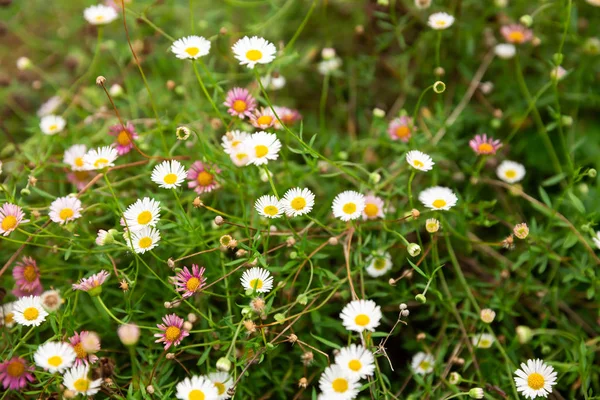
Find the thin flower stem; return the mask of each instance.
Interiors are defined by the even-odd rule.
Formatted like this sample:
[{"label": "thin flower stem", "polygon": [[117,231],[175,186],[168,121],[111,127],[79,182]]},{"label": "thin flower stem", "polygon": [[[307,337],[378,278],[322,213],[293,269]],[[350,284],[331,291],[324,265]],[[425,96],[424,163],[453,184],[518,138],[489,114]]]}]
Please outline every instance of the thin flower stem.
[{"label": "thin flower stem", "polygon": [[223,117],[220,111],[214,102],[212,98],[208,92],[205,86],[197,68],[196,61],[197,60],[192,60],[192,63],[195,74],[198,82],[205,96],[210,103],[213,109],[214,109],[222,123],[224,127],[228,125],[227,124],[223,118]]},{"label": "thin flower stem", "polygon": [[409,202],[410,208],[413,209],[414,207],[413,197],[412,192],[412,183],[416,174],[414,169],[412,167],[411,169],[411,173],[409,178],[407,187]]},{"label": "thin flower stem", "polygon": [[126,323],[115,316],[107,307],[104,303],[100,296],[93,296],[98,302],[98,303],[104,310],[107,314],[109,316],[114,320],[120,324],[122,325],[126,324]]},{"label": "thin flower stem", "polygon": [[413,116],[412,121],[416,126],[417,117],[419,108],[425,94],[435,86],[431,85],[429,86],[423,90],[419,97],[413,112]]}]

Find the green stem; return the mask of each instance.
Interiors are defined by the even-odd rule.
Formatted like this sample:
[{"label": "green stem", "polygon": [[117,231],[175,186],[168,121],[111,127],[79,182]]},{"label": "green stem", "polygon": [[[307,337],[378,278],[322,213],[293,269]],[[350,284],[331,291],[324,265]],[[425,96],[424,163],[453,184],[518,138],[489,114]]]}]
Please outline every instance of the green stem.
[{"label": "green stem", "polygon": [[413,116],[412,121],[413,124],[416,124],[417,116],[420,105],[424,96],[426,92],[432,89],[434,85],[431,85],[429,86],[423,90],[418,99],[417,103],[413,112]]},{"label": "green stem", "polygon": [[415,174],[415,170],[411,168],[411,174],[408,181],[408,185],[407,189],[408,191],[409,203],[411,210],[414,208],[413,203],[412,187],[412,183],[416,173]]},{"label": "green stem", "polygon": [[206,88],[198,71],[196,64],[196,60],[192,60],[194,61],[192,63],[195,74],[203,92],[205,96],[217,114],[223,125],[223,127],[226,127],[227,125],[223,118],[223,117],[220,111],[214,102],[212,98],[208,92]]}]

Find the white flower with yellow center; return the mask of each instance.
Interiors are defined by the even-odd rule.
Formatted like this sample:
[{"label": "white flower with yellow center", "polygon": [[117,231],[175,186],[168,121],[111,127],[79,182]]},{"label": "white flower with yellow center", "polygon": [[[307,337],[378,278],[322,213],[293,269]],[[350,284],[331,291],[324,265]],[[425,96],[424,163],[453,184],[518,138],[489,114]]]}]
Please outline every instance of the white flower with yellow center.
[{"label": "white flower with yellow center", "polygon": [[76,394],[81,394],[85,396],[92,396],[99,392],[102,381],[102,379],[93,380],[89,378],[89,367],[86,365],[79,365],[66,371],[63,377],[63,385]]},{"label": "white flower with yellow center", "polygon": [[472,343],[475,347],[483,349],[487,349],[491,347],[495,341],[495,337],[493,335],[485,333],[481,333],[472,337]]},{"label": "white flower with yellow center", "polygon": [[177,384],[176,389],[176,398],[182,400],[218,400],[218,390],[214,384],[206,376],[193,376],[190,378],[186,378]]},{"label": "white flower with yellow center", "polygon": [[9,328],[13,327],[15,323],[14,314],[14,308],[13,310],[14,303],[8,303],[1,306],[0,307],[0,326],[5,326]]},{"label": "white flower with yellow center", "polygon": [[81,201],[77,198],[72,196],[65,196],[57,199],[51,203],[49,211],[49,216],[52,221],[60,224],[64,224],[68,222],[72,221],[81,217],[82,205]]},{"label": "white flower with yellow center", "polygon": [[287,216],[294,217],[309,213],[312,209],[315,203],[315,196],[308,188],[294,188],[287,191],[281,201],[282,205]]},{"label": "white flower with yellow center", "polygon": [[494,48],[495,55],[502,59],[510,59],[514,57],[516,53],[516,46],[510,43],[500,43],[502,44],[497,44]]},{"label": "white flower with yellow center", "polygon": [[443,12],[439,12],[430,15],[428,21],[428,25],[432,28],[436,30],[441,30],[449,28],[454,22],[455,18],[451,15],[447,13]]},{"label": "white flower with yellow center", "polygon": [[385,274],[392,269],[393,265],[391,255],[387,252],[378,252],[377,254],[369,256],[366,261],[368,265],[366,269],[367,274],[372,277],[377,277],[381,276]]},{"label": "white flower with yellow center", "polygon": [[343,221],[347,221],[356,219],[360,217],[365,207],[365,197],[361,194],[355,191],[344,191],[336,196],[333,202],[332,207],[333,213],[335,217],[340,219]]},{"label": "white flower with yellow center", "polygon": [[359,392],[360,388],[359,378],[351,376],[347,371],[338,365],[334,364],[326,368],[319,380],[319,386],[322,392],[320,398],[331,400],[350,400],[356,398]]},{"label": "white flower with yellow center", "polygon": [[375,370],[373,353],[361,345],[351,344],[350,346],[342,348],[335,358],[335,362],[352,377],[362,379],[373,375]]},{"label": "white flower with yellow center", "polygon": [[553,368],[542,361],[544,360],[536,359],[537,360],[529,359],[526,364],[521,362],[521,369],[516,370],[514,379],[518,391],[522,393],[527,398],[533,399],[539,396],[546,398],[550,392],[552,394],[552,386],[556,384],[557,375]]},{"label": "white flower with yellow center", "polygon": [[235,147],[237,148],[232,149],[230,154],[230,158],[234,164],[238,167],[242,167],[248,165],[250,158],[250,153],[253,149],[245,142]]},{"label": "white flower with yellow center", "polygon": [[248,164],[261,165],[267,164],[271,160],[275,160],[278,158],[278,154],[281,148],[281,143],[275,134],[260,131],[253,134],[247,139],[244,141],[243,146],[247,146],[246,150],[249,157]]},{"label": "white flower with yellow center", "polygon": [[22,297],[13,304],[14,319],[19,325],[28,326],[38,326],[45,321],[46,317],[48,314],[43,306],[40,296],[29,296],[25,297]]},{"label": "white flower with yellow center", "polygon": [[458,198],[451,189],[444,187],[436,186],[427,189],[423,191],[419,194],[419,201],[426,207],[435,210],[448,210],[457,204]]},{"label": "white flower with yellow center", "polygon": [[516,183],[520,181],[524,178],[526,171],[523,165],[513,161],[505,160],[497,167],[496,172],[498,178],[507,183],[511,184]]},{"label": "white flower with yellow center", "polygon": [[171,47],[171,51],[175,54],[177,58],[182,59],[196,59],[203,56],[207,55],[210,51],[211,45],[210,41],[209,41],[203,37],[197,36],[189,36],[178,39],[174,42]]},{"label": "white flower with yellow center", "polygon": [[365,330],[374,331],[377,326],[379,326],[382,315],[380,307],[373,300],[364,300],[355,300],[347,304],[342,310],[340,314],[340,317],[345,328],[351,331],[362,332]]},{"label": "white flower with yellow center", "polygon": [[66,121],[63,117],[54,115],[48,115],[41,118],[40,123],[40,128],[43,133],[47,135],[53,135],[62,131],[66,125]]},{"label": "white flower with yellow center", "polygon": [[267,64],[274,60],[276,51],[276,49],[274,45],[263,38],[255,36],[250,38],[246,36],[235,43],[232,47],[235,57],[240,61],[240,65],[247,65],[247,67],[252,69],[258,63],[263,64]]},{"label": "white flower with yellow center", "polygon": [[[131,232],[130,237],[131,243],[135,252],[141,254],[151,250],[157,246],[160,239],[160,232],[156,229],[150,226],[143,226],[140,230]],[[128,244],[129,244],[129,239],[126,239]]]},{"label": "white flower with yellow center", "polygon": [[57,372],[61,373],[66,369],[71,367],[76,359],[77,355],[73,348],[70,344],[63,342],[47,342],[41,345],[40,345],[34,354],[34,361],[37,366],[53,374]]},{"label": "white flower with yellow center", "polygon": [[411,367],[416,374],[423,375],[433,372],[435,361],[434,357],[430,353],[419,352],[414,355],[411,363]]},{"label": "white flower with yellow center", "polygon": [[155,227],[159,220],[161,208],[159,202],[149,197],[142,198],[144,199],[139,199],[133,204],[129,206],[123,215],[126,223],[126,226],[129,230],[134,231],[141,230],[143,227],[148,226]]},{"label": "white flower with yellow center", "polygon": [[258,267],[254,267],[250,269],[243,272],[241,279],[242,286],[247,290],[254,290],[259,293],[267,293],[272,290],[273,284],[273,278],[267,270],[263,268]]},{"label": "white flower with yellow center", "polygon": [[281,217],[284,211],[283,205],[281,203],[275,196],[269,195],[265,195],[257,199],[255,203],[255,208],[261,216],[268,218],[277,218]]},{"label": "white flower with yellow center", "polygon": [[114,8],[100,4],[88,7],[84,11],[84,17],[89,24],[96,25],[102,25],[110,23],[118,18],[118,14]]},{"label": "white flower with yellow center", "polygon": [[409,165],[413,168],[422,171],[428,171],[432,169],[434,164],[435,164],[430,156],[420,151],[416,150],[410,150],[406,155],[406,160]]},{"label": "white flower with yellow center", "polygon": [[159,187],[169,189],[179,187],[186,178],[187,174],[183,166],[177,160],[172,160],[170,161],[164,161],[153,169],[151,177],[152,181],[159,185]]},{"label": "white flower with yellow center", "polygon": [[87,169],[84,162],[84,157],[87,152],[87,148],[85,145],[77,144],[67,149],[64,154],[63,158],[63,162],[69,165],[73,171],[83,171]]},{"label": "white flower with yellow center", "polygon": [[106,146],[96,149],[90,149],[85,155],[83,159],[86,170],[97,170],[105,168],[114,166],[114,161],[118,158],[118,153],[116,149],[110,146]]},{"label": "white flower with yellow center", "polygon": [[368,195],[364,197],[365,202],[365,206],[363,210],[362,216],[364,220],[371,220],[379,218],[383,218],[385,216],[384,209],[384,201],[379,197],[372,194],[368,194]]},{"label": "white flower with yellow center", "polygon": [[213,384],[217,389],[218,395],[217,400],[222,400],[229,399],[231,396],[228,394],[228,390],[233,387],[234,382],[231,376],[226,372],[214,372],[208,374],[208,378]]},{"label": "white flower with yellow center", "polygon": [[237,130],[233,130],[222,136],[222,146],[224,149],[225,153],[231,155],[235,149],[239,148],[242,143],[251,136],[246,132]]}]

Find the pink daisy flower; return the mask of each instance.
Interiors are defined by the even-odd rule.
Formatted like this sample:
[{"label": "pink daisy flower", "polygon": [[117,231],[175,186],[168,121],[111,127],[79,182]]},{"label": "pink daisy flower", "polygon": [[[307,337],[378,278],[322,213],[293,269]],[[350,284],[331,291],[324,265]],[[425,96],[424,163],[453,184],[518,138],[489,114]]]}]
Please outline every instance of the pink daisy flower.
[{"label": "pink daisy flower", "polygon": [[107,271],[103,270],[87,278],[83,278],[76,284],[72,285],[73,290],[79,290],[88,292],[92,296],[96,296],[100,294],[102,290],[102,286],[101,286],[110,275]]},{"label": "pink daisy flower", "polygon": [[113,147],[115,147],[119,155],[123,155],[129,153],[133,147],[132,141],[138,138],[138,134],[137,134],[133,125],[131,122],[126,122],[128,123],[124,126],[120,124],[114,125],[109,128],[108,134],[116,137],[116,143],[113,143]]},{"label": "pink daisy flower", "polygon": [[507,42],[515,44],[522,44],[532,40],[533,34],[531,30],[519,24],[510,24],[502,27],[500,31],[503,36]]},{"label": "pink daisy flower", "polygon": [[97,335],[91,332],[85,331],[78,332],[80,333],[74,332],[73,336],[69,338],[72,347],[76,354],[77,358],[76,358],[73,366],[76,367],[82,365],[92,364],[98,361],[99,358],[94,354],[100,350],[100,342]]},{"label": "pink daisy flower", "polygon": [[3,236],[7,236],[13,231],[22,223],[29,222],[29,220],[22,219],[26,216],[21,207],[11,203],[4,203],[0,208],[0,232]]},{"label": "pink daisy flower", "polygon": [[183,298],[187,298],[200,291],[205,284],[206,280],[206,277],[204,277],[205,267],[199,267],[195,264],[192,264],[192,272],[186,267],[175,276],[174,281],[175,286],[177,291],[184,292],[182,296]]},{"label": "pink daisy flower", "polygon": [[413,125],[412,118],[404,116],[391,120],[388,126],[388,134],[392,140],[400,140],[404,142],[408,142],[414,130],[416,130]]},{"label": "pink daisy flower", "polygon": [[[278,107],[274,107],[278,117],[284,125],[289,126],[293,125],[298,121],[302,119],[302,115],[296,110],[285,107]],[[282,127],[281,123],[275,118],[274,125],[275,129],[281,129]]]},{"label": "pink daisy flower", "polygon": [[370,219],[383,218],[384,216],[384,202],[381,198],[371,194],[365,196],[365,208],[363,209],[362,216],[364,220]]},{"label": "pink daisy flower", "polygon": [[171,345],[176,346],[180,343],[182,339],[189,335],[189,332],[183,329],[184,320],[175,314],[171,314],[163,317],[164,324],[157,324],[158,328],[164,332],[155,334],[153,336],[160,338],[155,341],[156,343],[163,342],[164,344],[164,349],[167,350]]},{"label": "pink daisy flower", "polygon": [[252,113],[256,108],[257,103],[255,99],[251,96],[248,90],[243,88],[236,87],[228,91],[224,105],[228,107],[228,113],[233,116],[236,116],[242,119],[246,117],[250,117]]},{"label": "pink daisy flower", "polygon": [[255,127],[263,130],[273,126],[276,120],[275,116],[270,108],[262,108],[259,110],[255,110],[253,114],[250,117],[250,123]]},{"label": "pink daisy flower", "polygon": [[488,138],[486,133],[481,135],[477,135],[468,143],[474,152],[480,155],[491,155],[495,154],[498,149],[503,146],[500,140],[496,140],[491,137]]},{"label": "pink daisy flower", "polygon": [[215,176],[221,172],[220,169],[213,165],[205,164],[200,161],[197,161],[192,164],[187,173],[188,185],[189,188],[193,188],[198,194],[207,193],[215,190],[218,186]]},{"label": "pink daisy flower", "polygon": [[90,181],[96,174],[90,171],[69,171],[67,174],[67,180],[72,184],[79,190],[82,190]]},{"label": "pink daisy flower", "polygon": [[42,294],[43,289],[40,280],[40,272],[36,262],[32,257],[24,256],[21,261],[17,263],[13,269],[13,276],[16,282],[16,289],[12,292],[19,297]]},{"label": "pink daisy flower", "polygon": [[0,381],[2,382],[4,389],[8,390],[11,389],[16,390],[21,389],[27,386],[28,382],[34,382],[34,377],[31,372],[35,371],[33,366],[28,366],[25,359],[16,356],[8,360],[0,363]]}]

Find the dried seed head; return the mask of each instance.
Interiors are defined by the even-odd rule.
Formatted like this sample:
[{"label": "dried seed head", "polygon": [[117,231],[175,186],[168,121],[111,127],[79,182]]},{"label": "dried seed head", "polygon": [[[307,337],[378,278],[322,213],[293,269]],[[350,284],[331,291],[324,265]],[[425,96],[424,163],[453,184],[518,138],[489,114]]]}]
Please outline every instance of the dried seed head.
[{"label": "dried seed head", "polygon": [[248,252],[244,249],[238,249],[238,250],[235,255],[239,258],[244,257],[247,253]]},{"label": "dried seed head", "polygon": [[106,83],[106,78],[103,76],[98,76],[96,79],[96,84],[100,86],[104,85],[105,81]]},{"label": "dried seed head", "polygon": [[304,365],[307,366],[311,365],[314,360],[314,354],[311,352],[309,351],[302,354],[301,359]]},{"label": "dried seed head", "polygon": [[165,357],[170,360],[175,359],[175,354],[173,353],[167,353]]},{"label": "dried seed head", "polygon": [[512,234],[511,234],[502,241],[502,246],[507,249],[510,250],[514,249],[515,245],[514,244],[514,238]]},{"label": "dried seed head", "polygon": [[175,263],[173,259],[171,258],[170,257],[167,261],[167,264],[169,268],[173,269],[175,267]]},{"label": "dried seed head", "polygon": [[266,303],[265,304],[265,300],[261,297],[257,297],[253,299],[252,299],[250,303],[250,306],[255,313],[261,314],[264,312]]},{"label": "dried seed head", "polygon": [[295,238],[291,237],[286,238],[286,243],[287,247],[293,247],[296,242]]},{"label": "dried seed head", "polygon": [[412,217],[415,219],[417,219],[420,215],[420,211],[416,209],[412,209],[411,212]]},{"label": "dried seed head", "polygon": [[120,289],[126,292],[129,290],[129,283],[124,279],[120,281],[119,285]]},{"label": "dried seed head", "polygon": [[297,335],[293,334],[290,334],[287,338],[289,342],[291,342],[293,345],[298,339]]},{"label": "dried seed head", "polygon": [[152,385],[148,385],[146,388],[146,391],[150,394],[154,394],[155,391],[153,386]]},{"label": "dried seed head", "polygon": [[256,332],[256,324],[251,320],[244,320],[243,324],[244,324],[245,329],[246,329],[248,334],[250,334]]},{"label": "dried seed head", "polygon": [[35,187],[38,180],[32,175],[31,174],[28,178],[28,182],[31,186]]},{"label": "dried seed head", "polygon": [[308,382],[307,378],[303,377],[299,380],[298,385],[298,387],[302,388],[306,388],[308,386]]},{"label": "dried seed head", "polygon": [[417,334],[416,339],[419,341],[421,341],[425,339],[426,338],[426,334],[423,332],[419,332],[421,333]]}]

